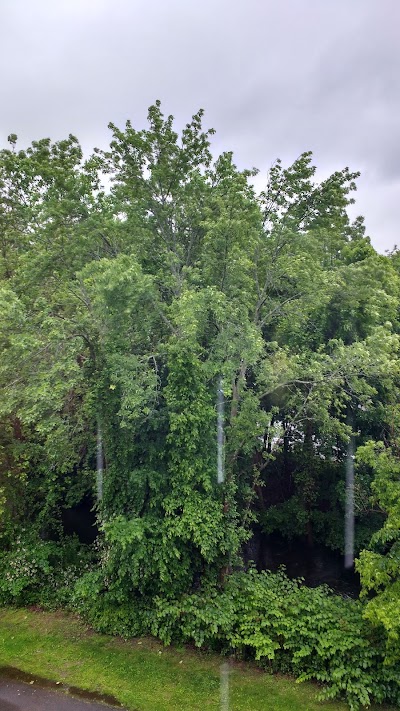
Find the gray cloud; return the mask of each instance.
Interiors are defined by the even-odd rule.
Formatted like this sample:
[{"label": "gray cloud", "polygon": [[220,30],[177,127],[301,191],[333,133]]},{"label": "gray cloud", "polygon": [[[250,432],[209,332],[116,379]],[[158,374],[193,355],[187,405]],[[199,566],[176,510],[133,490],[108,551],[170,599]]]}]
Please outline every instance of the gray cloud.
[{"label": "gray cloud", "polygon": [[321,176],[346,165],[362,172],[357,199],[357,211],[365,214],[367,227],[375,246],[382,251],[400,241],[397,230],[399,220],[400,150],[400,48],[396,34],[400,23],[400,5],[397,0],[186,0],[57,0],[3,0],[0,6],[0,62],[1,94],[0,131],[3,142],[10,131],[19,134],[22,144],[49,134],[55,140],[71,132],[77,134],[87,151],[108,141],[107,122],[122,124],[128,117],[141,126],[145,120],[148,105],[160,97],[166,112],[175,114],[179,126],[200,106],[206,109],[206,124],[216,127],[215,150],[233,149],[239,166],[257,166],[264,172],[278,155],[289,162],[305,150],[313,150]]}]

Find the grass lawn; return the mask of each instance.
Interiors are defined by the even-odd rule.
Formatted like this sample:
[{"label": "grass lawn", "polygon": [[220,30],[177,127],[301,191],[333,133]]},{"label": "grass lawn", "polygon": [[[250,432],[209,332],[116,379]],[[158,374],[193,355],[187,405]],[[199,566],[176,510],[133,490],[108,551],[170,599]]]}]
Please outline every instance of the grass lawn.
[{"label": "grass lawn", "polygon": [[[61,613],[52,613],[22,609],[0,608],[0,666],[13,666],[23,671],[84,689],[114,696],[128,709],[135,711],[210,711],[220,709],[220,668],[223,660],[216,655],[210,655],[184,648],[166,648],[153,639],[125,640],[95,633],[77,618]],[[316,701],[317,687],[311,684],[297,684],[293,679],[269,675],[243,664],[233,663],[230,668],[230,711],[311,711],[319,709],[346,710],[345,704]]]}]

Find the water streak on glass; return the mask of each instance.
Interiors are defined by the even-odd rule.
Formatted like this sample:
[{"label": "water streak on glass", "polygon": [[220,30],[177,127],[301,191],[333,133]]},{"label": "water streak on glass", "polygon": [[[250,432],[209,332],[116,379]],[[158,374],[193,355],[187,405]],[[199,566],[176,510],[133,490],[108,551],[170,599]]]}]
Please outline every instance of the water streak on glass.
[{"label": "water streak on glass", "polygon": [[221,711],[229,711],[229,664],[225,661],[220,668],[220,707]]},{"label": "water streak on glass", "polygon": [[222,376],[219,380],[217,392],[217,480],[219,484],[224,483],[224,404],[223,381]]},{"label": "water streak on glass", "polygon": [[101,427],[99,420],[97,422],[97,472],[96,476],[97,488],[97,495],[98,501],[101,501],[103,496],[103,443]]},{"label": "water streak on glass", "polygon": [[354,563],[354,437],[351,436],[348,444],[346,460],[346,492],[345,515],[345,561],[344,559],[345,568],[352,568]]}]

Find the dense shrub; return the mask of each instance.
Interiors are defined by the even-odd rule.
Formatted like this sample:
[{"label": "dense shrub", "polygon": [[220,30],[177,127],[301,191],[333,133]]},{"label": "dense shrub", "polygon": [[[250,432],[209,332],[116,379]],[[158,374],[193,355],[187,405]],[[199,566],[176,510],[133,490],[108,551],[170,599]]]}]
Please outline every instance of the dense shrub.
[{"label": "dense shrub", "polygon": [[52,541],[43,541],[32,532],[26,531],[16,538],[9,550],[0,552],[0,604],[14,604],[19,605],[38,604],[50,608],[68,604],[74,585],[81,575],[83,570],[90,567],[90,562],[93,557],[93,552],[86,546],[82,546],[76,537],[67,537],[58,542]]},{"label": "dense shrub", "polygon": [[71,604],[74,610],[80,613],[96,631],[127,637],[149,634],[154,614],[154,606],[148,598],[132,595],[129,600],[122,594],[118,594],[115,588],[109,589],[101,571],[97,570],[92,570],[83,575],[77,582],[74,589]]},{"label": "dense shrub", "polygon": [[395,662],[385,664],[385,636],[383,628],[374,627],[364,619],[362,603],[335,595],[326,587],[309,589],[301,581],[291,580],[282,572],[274,573],[252,571],[233,574],[222,591],[211,585],[195,593],[184,595],[178,599],[155,598],[151,605],[140,598],[127,601],[117,600],[115,594],[110,592],[98,574],[90,573],[81,580],[76,587],[75,600],[87,618],[98,630],[125,636],[151,633],[167,644],[174,642],[190,643],[225,653],[232,653],[244,659],[255,659],[265,668],[294,674],[301,680],[314,680],[323,684],[321,699],[345,698],[352,710],[376,701],[400,704],[400,671]]},{"label": "dense shrub", "polygon": [[390,660],[385,657],[387,636],[383,627],[373,626],[363,615],[365,607],[362,603],[335,595],[326,587],[308,588],[299,580],[291,580],[281,571],[277,573],[237,572],[230,576],[223,590],[204,582],[202,589],[179,597],[147,596],[138,593],[126,594],[126,590],[107,577],[107,565],[93,568],[90,557],[94,555],[74,537],[65,538],[58,542],[41,540],[34,533],[26,531],[13,544],[9,550],[0,554],[0,604],[38,604],[50,608],[60,606],[71,607],[80,612],[97,630],[126,637],[151,633],[168,645],[172,642],[189,643],[256,661],[269,670],[293,673],[301,680],[311,679],[323,684],[322,698],[344,697],[352,710],[374,701],[400,704],[400,644],[390,647]]},{"label": "dense shrub", "polygon": [[67,606],[79,611],[97,630],[126,637],[152,633],[166,644],[173,642],[190,643],[244,659],[253,659],[272,672],[279,671],[293,674],[300,680],[315,680],[323,685],[321,698],[345,698],[352,710],[369,704],[373,701],[400,704],[400,644],[394,656],[392,644],[390,661],[385,659],[386,637],[383,627],[376,627],[363,617],[365,608],[362,603],[335,595],[326,587],[308,588],[299,580],[291,580],[281,571],[277,573],[237,572],[230,576],[223,590],[206,583],[201,590],[175,598],[133,595],[127,598],[125,592],[110,584],[101,568],[92,568],[88,551],[74,538],[67,538],[59,542],[43,541],[28,533],[17,539],[10,550],[0,555],[0,604],[39,604],[46,607]]}]

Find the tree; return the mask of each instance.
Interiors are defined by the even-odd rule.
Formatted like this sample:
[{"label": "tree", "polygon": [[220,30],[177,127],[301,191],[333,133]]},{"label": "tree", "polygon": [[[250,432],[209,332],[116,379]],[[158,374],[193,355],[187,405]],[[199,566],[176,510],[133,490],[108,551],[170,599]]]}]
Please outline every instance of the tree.
[{"label": "tree", "polygon": [[[101,429],[104,466],[103,499],[96,505],[105,540],[102,577],[115,599],[177,593],[209,578],[214,580],[240,560],[241,547],[262,507],[265,525],[271,527],[271,516],[284,531],[296,513],[300,532],[322,529],[326,540],[336,538],[321,512],[323,491],[328,481],[331,518],[340,510],[344,455],[349,436],[348,409],[354,410],[354,427],[363,442],[375,434],[395,376],[398,280],[393,260],[375,254],[359,217],[351,224],[346,211],[357,175],[346,168],[317,185],[311,153],[304,153],[287,169],[277,162],[269,173],[266,189],[258,197],[249,181],[256,171],[238,170],[229,151],[213,160],[210,141],[213,132],[202,128],[203,111],[196,113],[179,136],[158,102],[148,110],[148,129],[136,130],[129,121],[123,130],[110,123],[112,138],[108,151],[97,151],[85,162],[76,137],[52,144],[47,138],[22,151],[14,144],[0,155],[2,270],[2,398],[3,494],[13,512],[12,491],[25,491],[18,508],[44,536],[59,528],[60,508],[95,490],[96,431]],[[222,377],[225,400],[226,475],[223,487],[216,485],[216,390]],[[268,486],[272,474],[293,479],[290,494],[271,509]],[[271,453],[271,434],[281,433],[281,441]]]}]

